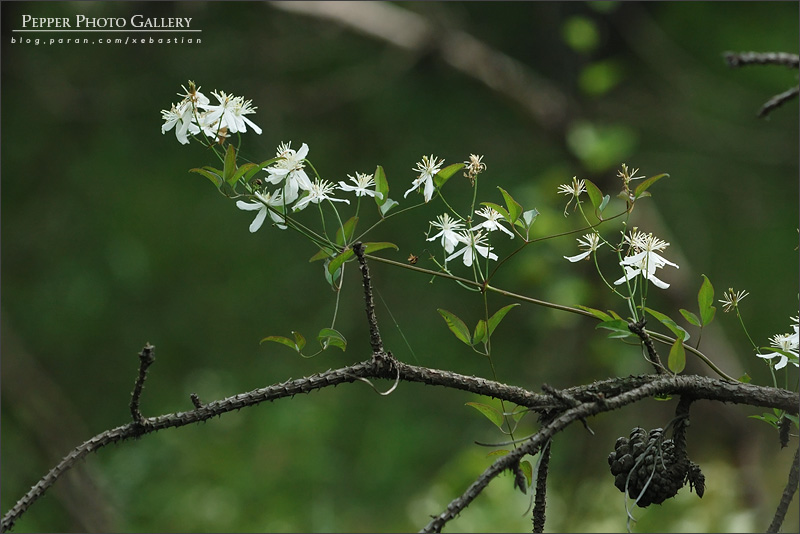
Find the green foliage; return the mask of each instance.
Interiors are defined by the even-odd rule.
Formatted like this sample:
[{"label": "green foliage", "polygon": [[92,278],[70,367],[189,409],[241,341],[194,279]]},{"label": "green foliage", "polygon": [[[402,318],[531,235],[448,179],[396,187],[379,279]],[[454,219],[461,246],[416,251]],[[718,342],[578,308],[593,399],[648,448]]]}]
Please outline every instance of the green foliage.
[{"label": "green foliage", "polygon": [[457,172],[465,167],[465,163],[454,163],[440,170],[433,178],[434,185],[438,188],[440,188]]},{"label": "green foliage", "polygon": [[703,273],[703,281],[697,297],[702,325],[706,326],[711,323],[715,316],[716,308],[713,304],[714,298],[714,289],[710,281],[707,276]]},{"label": "green foliage", "polygon": [[474,408],[482,414],[494,424],[499,428],[502,428],[504,423],[504,418],[502,413],[498,410],[488,405],[480,403],[474,402],[467,402],[466,405]]},{"label": "green foliage", "polygon": [[463,321],[453,313],[443,309],[436,309],[444,319],[448,327],[459,340],[468,345],[471,345],[469,329]]}]

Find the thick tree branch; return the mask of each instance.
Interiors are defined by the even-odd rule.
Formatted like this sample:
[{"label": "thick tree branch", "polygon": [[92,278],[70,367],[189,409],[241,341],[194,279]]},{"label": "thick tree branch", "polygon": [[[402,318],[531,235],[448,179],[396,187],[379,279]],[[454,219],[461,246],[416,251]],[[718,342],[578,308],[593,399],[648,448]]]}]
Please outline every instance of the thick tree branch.
[{"label": "thick tree branch", "polygon": [[[550,410],[564,407],[563,401],[546,394],[537,394],[526,390],[477,377],[411,365],[395,361],[394,369],[372,358],[358,364],[272,385],[205,404],[192,410],[143,419],[143,424],[134,422],[100,433],[77,447],[30,489],[0,521],[0,530],[8,531],[23,513],[51,487],[60,476],[88,454],[107,445],[164,429],[198,423],[231,411],[340,384],[353,382],[362,378],[395,379],[398,372],[401,381],[442,386],[509,401],[536,410]],[[659,377],[654,374],[608,380],[563,390],[582,404],[567,411],[545,427],[524,446],[514,452],[517,462],[529,449],[532,455],[548,439],[575,420],[620,407],[650,396],[669,394],[691,393],[694,398],[778,408],[794,414],[798,414],[798,396],[790,391],[741,383],[736,384],[713,378],[694,376]],[[509,467],[511,462],[496,466],[498,471],[483,475],[476,482],[464,506],[478,494],[490,479]],[[454,504],[455,513],[464,508]]]}]

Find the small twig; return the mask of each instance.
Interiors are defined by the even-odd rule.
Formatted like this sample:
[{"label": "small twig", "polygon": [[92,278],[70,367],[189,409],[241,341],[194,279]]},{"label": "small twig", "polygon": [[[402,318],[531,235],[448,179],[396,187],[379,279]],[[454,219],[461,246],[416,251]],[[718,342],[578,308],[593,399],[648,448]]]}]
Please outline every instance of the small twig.
[{"label": "small twig", "polygon": [[664,373],[664,367],[654,345],[652,340],[644,327],[647,319],[643,318],[638,322],[628,324],[628,329],[633,333],[640,337],[645,346],[648,353],[648,359],[654,366],[656,374],[660,374]]},{"label": "small twig", "polygon": [[779,532],[790,504],[797,490],[800,479],[800,447],[795,452],[793,463],[789,475],[787,484],[782,494],[782,496],[772,521],[766,531],[768,533],[775,533]]},{"label": "small twig", "polygon": [[552,441],[548,441],[541,453],[537,474],[535,496],[534,506],[532,518],[533,526],[532,533],[543,533],[545,524],[546,498],[546,485],[549,468],[550,455],[551,445]]},{"label": "small twig", "polygon": [[197,409],[202,409],[203,405],[197,394],[191,392],[190,397],[190,398],[194,407]]},{"label": "small twig", "polygon": [[764,104],[758,114],[759,119],[768,115],[773,110],[781,106],[787,102],[797,97],[800,92],[800,86],[797,86],[777,95],[774,96]]},{"label": "small twig", "polygon": [[358,260],[362,274],[365,298],[367,318],[370,332],[370,342],[373,352],[373,357],[384,353],[384,349],[382,339],[380,335],[376,316],[370,276],[368,266],[364,257],[365,247],[361,242],[353,244],[353,250]]},{"label": "small twig", "polygon": [[778,52],[769,52],[765,53],[749,52],[736,53],[732,52],[725,52],[724,57],[729,66],[733,68],[750,65],[783,65],[795,69],[800,68],[800,56],[793,54]]},{"label": "small twig", "polygon": [[145,346],[139,354],[140,362],[139,372],[134,387],[130,404],[130,408],[133,421],[139,425],[144,426],[146,421],[139,409],[140,400],[147,374],[147,369],[155,361],[154,351],[154,347],[147,342]]}]

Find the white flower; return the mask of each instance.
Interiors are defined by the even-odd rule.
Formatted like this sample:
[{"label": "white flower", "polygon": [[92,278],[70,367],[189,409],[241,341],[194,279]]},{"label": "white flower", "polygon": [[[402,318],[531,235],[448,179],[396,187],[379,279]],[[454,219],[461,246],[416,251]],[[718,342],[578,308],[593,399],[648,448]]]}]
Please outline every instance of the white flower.
[{"label": "white flower", "polygon": [[503,226],[499,224],[499,221],[504,220],[502,215],[496,210],[488,206],[486,206],[480,210],[476,210],[475,213],[487,219],[487,220],[473,228],[473,231],[484,227],[488,232],[499,230],[509,235],[513,240],[514,234]]},{"label": "white flower", "polygon": [[265,169],[269,174],[267,181],[274,184],[278,184],[285,179],[283,190],[286,203],[294,202],[298,196],[298,190],[310,191],[312,187],[312,183],[304,170],[304,165],[303,161],[306,157],[309,151],[308,145],[303,143],[300,149],[296,151],[290,148],[290,143],[282,143],[277,150],[277,156],[284,158],[280,160],[273,165]]},{"label": "white flower", "polygon": [[332,198],[328,195],[333,192],[335,188],[333,184],[325,180],[316,179],[312,185],[307,195],[300,199],[293,207],[293,211],[298,211],[303,209],[310,203],[314,203],[318,204],[324,200],[339,202],[344,202],[349,204],[349,200]]},{"label": "white flower", "polygon": [[[255,195],[260,202],[251,202],[237,201],[236,205],[239,209],[249,211],[258,210],[256,217],[250,225],[249,230],[252,233],[256,232],[262,225],[268,213],[280,229],[286,229],[284,216],[276,211],[280,211],[283,206],[283,199],[280,191],[277,191],[273,194],[263,194],[256,191]],[[273,210],[269,210],[268,206],[273,208]]]},{"label": "white flower", "polygon": [[589,257],[591,253],[604,244],[600,240],[599,234],[594,233],[583,235],[583,239],[577,238],[580,247],[586,247],[585,251],[577,255],[569,257],[565,256],[563,257],[571,262],[577,262]]},{"label": "white flower", "polygon": [[[771,346],[793,355],[795,359],[790,362],[799,367],[797,360],[800,356],[798,352],[798,341],[797,326],[792,326],[796,331],[792,334],[779,334],[770,338],[770,342]],[[778,362],[774,365],[774,369],[780,369],[786,366],[789,361],[787,355],[777,352],[766,354],[757,354],[758,358],[769,359],[778,358]]]},{"label": "white flower", "polygon": [[411,188],[404,194],[404,199],[411,192],[417,189],[424,184],[423,196],[426,203],[430,201],[434,192],[433,176],[438,173],[445,160],[438,161],[432,154],[430,157],[426,156],[422,156],[422,161],[417,163],[416,167],[413,170],[420,173],[419,177],[413,181]]},{"label": "white flower", "polygon": [[658,254],[657,251],[662,251],[670,244],[655,237],[651,234],[646,235],[641,232],[636,232],[631,236],[625,236],[625,240],[629,242],[630,246],[634,253],[621,261],[620,265],[624,267],[625,275],[614,282],[616,286],[641,274],[646,279],[653,282],[656,286],[662,289],[668,288],[669,284],[664,282],[655,276],[656,269],[669,265],[679,269],[679,266],[667,260]]},{"label": "white flower", "polygon": [[162,135],[171,129],[175,128],[176,137],[181,144],[189,144],[188,133],[195,134],[200,132],[200,128],[193,122],[193,110],[191,102],[185,100],[176,106],[173,104],[170,110],[161,110],[162,118],[165,122],[162,126]]},{"label": "white flower", "polygon": [[339,189],[346,191],[354,191],[357,197],[366,196],[376,197],[379,199],[383,199],[383,194],[367,188],[372,188],[376,185],[372,174],[364,174],[356,172],[356,178],[348,174],[348,177],[357,185],[349,185],[342,181],[339,182]]},{"label": "white flower", "polygon": [[441,243],[446,253],[452,253],[458,243],[462,242],[462,237],[455,231],[463,229],[463,223],[450,217],[446,212],[443,215],[437,216],[438,223],[431,220],[430,225],[440,229],[440,232],[433,236],[428,238],[427,241],[432,241],[441,236]]},{"label": "white flower", "polygon": [[465,266],[470,267],[477,258],[476,253],[488,259],[497,260],[498,256],[490,251],[494,249],[486,244],[486,237],[481,230],[474,234],[468,231],[464,231],[460,233],[459,241],[465,244],[464,248],[452,254],[446,258],[446,261],[450,261],[461,255]]},{"label": "white flower", "polygon": [[723,299],[718,301],[723,304],[723,311],[727,313],[737,308],[740,301],[750,294],[743,290],[735,292],[733,288],[729,288],[726,292],[723,293]]},{"label": "white flower", "polygon": [[558,193],[572,196],[565,207],[564,214],[566,217],[568,214],[567,210],[573,200],[577,199],[579,204],[579,196],[586,191],[585,184],[585,180],[582,179],[578,180],[577,177],[573,177],[571,184],[562,184],[558,186]]},{"label": "white flower", "polygon": [[262,130],[244,115],[255,113],[251,100],[244,101],[243,97],[239,97],[228,94],[222,91],[218,92],[215,91],[211,93],[220,101],[218,105],[207,105],[208,113],[206,117],[206,123],[213,123],[220,119],[221,123],[221,128],[225,128],[232,133],[242,132],[246,132],[247,125],[251,126],[257,134],[261,134]]}]

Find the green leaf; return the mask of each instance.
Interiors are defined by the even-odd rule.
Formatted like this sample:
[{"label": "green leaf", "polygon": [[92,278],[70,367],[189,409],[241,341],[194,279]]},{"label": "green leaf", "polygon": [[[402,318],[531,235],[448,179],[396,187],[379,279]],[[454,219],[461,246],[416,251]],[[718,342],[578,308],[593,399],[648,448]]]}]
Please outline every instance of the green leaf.
[{"label": "green leaf", "polygon": [[702,325],[705,326],[709,324],[713,319],[717,308],[713,307],[714,289],[709,279],[703,273],[703,282],[698,293],[698,301]]},{"label": "green leaf", "polygon": [[395,244],[390,242],[369,242],[364,244],[364,253],[371,253],[388,248],[392,248],[399,251],[399,247]]},{"label": "green leaf", "polygon": [[672,396],[668,394],[664,394],[660,395],[655,395],[652,399],[659,401],[667,401],[671,400]]},{"label": "green leaf", "polygon": [[444,309],[437,309],[447,323],[449,329],[453,332],[456,337],[467,345],[471,345],[470,338],[470,333],[468,328],[464,322],[454,314]]},{"label": "green leaf", "polygon": [[673,373],[678,374],[684,370],[686,357],[685,352],[681,339],[676,339],[669,351],[668,362],[668,367]]},{"label": "green leaf", "polygon": [[519,203],[515,201],[511,195],[501,187],[498,188],[503,196],[508,210],[508,216],[507,220],[513,224],[518,218],[523,211],[522,207]]},{"label": "green leaf", "polygon": [[375,191],[382,194],[380,199],[377,194],[374,198],[377,206],[380,207],[387,202],[389,189],[388,182],[383,168],[379,165],[376,169],[374,175],[375,185],[376,183]]},{"label": "green leaf", "polygon": [[668,328],[680,340],[685,341],[691,337],[686,330],[669,317],[662,313],[647,307],[644,308],[644,309]]},{"label": "green leaf", "polygon": [[503,319],[508,312],[513,308],[521,304],[515,303],[503,307],[493,314],[491,318],[489,318],[488,323],[488,330],[490,337],[496,328]]},{"label": "green leaf", "polygon": [[353,249],[348,248],[331,260],[328,266],[327,270],[331,275],[335,275],[336,271],[341,267],[344,262],[351,258],[354,254]]},{"label": "green leaf", "polygon": [[396,206],[400,204],[399,203],[391,199],[387,199],[386,202],[379,206],[379,210],[382,217],[385,217],[386,213],[391,209]]},{"label": "green leaf", "polygon": [[475,345],[483,341],[486,336],[487,328],[487,324],[484,319],[480,319],[476,325],[472,339],[472,344]]},{"label": "green leaf", "polygon": [[597,324],[595,328],[601,328],[610,330],[612,332],[607,336],[612,339],[630,337],[635,335],[628,329],[628,324],[625,320],[619,319],[613,319],[611,320],[607,320]]},{"label": "green leaf", "polygon": [[285,337],[281,336],[268,336],[260,340],[260,344],[268,341],[272,342],[276,342],[284,345],[294,350],[298,351],[295,341]]},{"label": "green leaf", "polygon": [[474,402],[467,402],[466,405],[473,407],[481,413],[488,419],[493,423],[501,429],[504,423],[504,419],[502,413],[496,409],[492,407],[485,404]]},{"label": "green leaf", "polygon": [[322,247],[318,252],[309,259],[309,262],[313,262],[326,259],[332,257],[336,255],[337,251],[331,248],[327,247]]},{"label": "green leaf", "polygon": [[306,344],[306,340],[305,339],[299,332],[293,331],[292,332],[293,336],[294,336],[297,347],[298,352],[304,348]]},{"label": "green leaf", "polygon": [[745,374],[741,376],[738,380],[743,383],[750,383],[752,379],[747,372]]},{"label": "green leaf", "polygon": [[341,349],[343,351],[345,351],[347,343],[343,335],[335,329],[327,328],[323,328],[319,333],[317,337],[319,342],[323,349],[325,349],[329,346],[334,346]]},{"label": "green leaf", "polygon": [[519,463],[520,468],[522,471],[527,481],[527,485],[530,487],[532,483],[532,479],[533,471],[531,463],[527,460],[524,460]]},{"label": "green leaf", "polygon": [[635,189],[634,193],[634,197],[637,198],[641,197],[645,191],[655,183],[662,178],[670,176],[667,173],[663,173],[658,175],[648,178],[639,184]]},{"label": "green leaf", "polygon": [[615,319],[618,320],[623,320],[621,316],[616,312],[612,310],[608,310],[610,315]]},{"label": "green leaf", "polygon": [[237,168],[229,183],[234,184],[249,170],[253,170],[253,168],[258,167],[252,163],[245,163],[245,164]]},{"label": "green leaf", "polygon": [[231,144],[229,144],[226,153],[224,161],[223,176],[224,180],[229,184],[233,185],[236,180],[234,179],[236,168],[236,154],[234,146]]},{"label": "green leaf", "polygon": [[278,157],[275,157],[256,165],[250,164],[246,165],[254,165],[248,169],[243,176],[245,181],[249,181],[257,172],[268,166],[282,158]]},{"label": "green leaf", "polygon": [[598,212],[602,213],[607,206],[610,201],[610,195],[605,195],[603,198],[601,203],[598,209]]},{"label": "green leaf", "polygon": [[521,220],[517,220],[515,224],[520,224],[521,221],[523,228],[530,228],[536,219],[539,214],[538,210],[534,209],[529,210],[525,211],[522,215]]},{"label": "green leaf", "polygon": [[222,182],[222,177],[217,173],[207,169],[195,168],[188,171],[191,172],[197,173],[207,178],[218,188],[219,188]]},{"label": "green leaf", "polygon": [[751,415],[747,417],[761,420],[775,427],[779,426],[778,425],[778,418],[774,415],[766,412],[762,415]]},{"label": "green leaf", "polygon": [[487,454],[487,457],[499,456],[503,456],[509,453],[510,451],[506,449],[498,449],[493,451],[492,451]]},{"label": "green leaf", "polygon": [[458,171],[465,167],[465,163],[456,163],[448,166],[438,172],[433,178],[434,185],[438,188],[441,188],[444,184],[448,180]]},{"label": "green leaf", "polygon": [[597,210],[603,202],[603,195],[601,191],[594,183],[587,179],[585,179],[586,190],[593,206]]},{"label": "green leaf", "polygon": [[698,327],[702,326],[700,319],[692,312],[685,309],[680,309],[679,311],[686,320],[691,324]]},{"label": "green leaf", "polygon": [[294,341],[283,336],[268,336],[260,340],[260,344],[268,341],[282,344],[294,350],[299,353],[306,344],[305,338],[297,332],[292,332],[295,339]]},{"label": "green leaf", "polygon": [[611,316],[600,310],[581,305],[576,306],[590,313],[594,316],[602,321],[607,321],[612,320]]},{"label": "green leaf", "polygon": [[335,242],[340,245],[344,245],[349,243],[352,238],[358,221],[358,217],[354,216],[348,220],[337,230],[335,238]]}]

